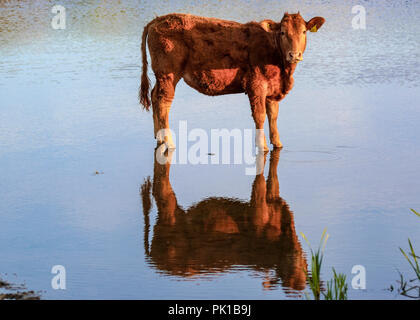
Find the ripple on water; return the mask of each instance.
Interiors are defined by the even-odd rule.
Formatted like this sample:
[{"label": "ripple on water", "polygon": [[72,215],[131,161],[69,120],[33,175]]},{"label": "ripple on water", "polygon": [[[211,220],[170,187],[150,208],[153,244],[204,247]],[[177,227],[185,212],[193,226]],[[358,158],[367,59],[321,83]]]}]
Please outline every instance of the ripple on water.
[{"label": "ripple on water", "polygon": [[291,162],[298,163],[314,163],[327,162],[336,161],[342,158],[333,151],[319,150],[284,150],[281,157],[281,161]]}]

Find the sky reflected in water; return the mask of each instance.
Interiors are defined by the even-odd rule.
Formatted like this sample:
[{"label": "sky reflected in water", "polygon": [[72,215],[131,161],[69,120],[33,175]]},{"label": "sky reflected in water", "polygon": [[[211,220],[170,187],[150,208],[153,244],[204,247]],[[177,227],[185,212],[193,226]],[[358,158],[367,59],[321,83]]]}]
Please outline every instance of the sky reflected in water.
[{"label": "sky reflected in water", "polygon": [[[397,247],[407,247],[407,237],[416,245],[420,243],[419,221],[408,208],[420,209],[419,134],[419,27],[420,2],[414,1],[363,1],[367,14],[367,30],[353,30],[351,8],[359,1],[281,1],[231,1],[86,1],[64,2],[67,12],[67,30],[51,29],[52,1],[1,1],[0,10],[0,273],[17,274],[16,282],[25,282],[28,289],[44,291],[43,297],[54,299],[77,298],[180,299],[184,298],[257,299],[302,298],[304,282],[302,272],[308,261],[308,248],[300,235],[302,231],[313,243],[317,243],[325,227],[330,235],[325,254],[324,280],[332,277],[331,266],[351,279],[352,265],[365,265],[367,272],[367,291],[349,290],[349,297],[359,299],[390,299],[401,298],[385,290],[398,279],[397,269],[408,274],[410,269]],[[143,26],[155,16],[173,12],[184,12],[245,22],[269,18],[278,21],[285,11],[298,11],[307,19],[315,15],[326,17],[326,23],[319,32],[309,35],[305,58],[295,72],[295,87],[281,103],[278,124],[284,150],[267,155],[264,176],[244,175],[246,165],[182,165],[162,166],[155,163],[152,115],[141,110],[137,101],[141,62],[140,41]],[[254,127],[247,97],[243,95],[209,97],[199,94],[182,82],[178,84],[170,118],[171,127],[177,132],[181,120],[187,120],[189,129],[238,128],[242,130]],[[51,288],[51,267],[58,264],[67,266],[67,291],[56,291]]]}]

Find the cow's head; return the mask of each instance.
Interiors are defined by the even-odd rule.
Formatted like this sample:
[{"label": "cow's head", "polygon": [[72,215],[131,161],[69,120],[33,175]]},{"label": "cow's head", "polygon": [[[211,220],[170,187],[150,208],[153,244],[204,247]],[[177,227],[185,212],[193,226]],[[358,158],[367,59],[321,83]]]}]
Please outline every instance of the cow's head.
[{"label": "cow's head", "polygon": [[306,22],[299,13],[295,14],[291,14],[285,13],[281,21],[277,26],[276,31],[276,42],[283,54],[286,61],[290,63],[296,63],[303,60],[303,56],[306,46],[306,37],[308,31],[315,32],[322,26],[325,21],[325,19],[321,17],[315,17]]}]

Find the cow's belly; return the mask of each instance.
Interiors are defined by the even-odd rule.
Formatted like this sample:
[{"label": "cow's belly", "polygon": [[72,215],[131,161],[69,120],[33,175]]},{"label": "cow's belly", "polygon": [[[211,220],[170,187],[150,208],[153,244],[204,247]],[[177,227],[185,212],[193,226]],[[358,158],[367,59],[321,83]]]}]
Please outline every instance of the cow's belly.
[{"label": "cow's belly", "polygon": [[184,73],[183,77],[185,82],[190,86],[200,92],[204,94],[213,96],[226,94],[239,93],[244,92],[241,83],[243,73],[240,68],[235,68],[233,69],[218,69],[210,70],[188,71]]}]

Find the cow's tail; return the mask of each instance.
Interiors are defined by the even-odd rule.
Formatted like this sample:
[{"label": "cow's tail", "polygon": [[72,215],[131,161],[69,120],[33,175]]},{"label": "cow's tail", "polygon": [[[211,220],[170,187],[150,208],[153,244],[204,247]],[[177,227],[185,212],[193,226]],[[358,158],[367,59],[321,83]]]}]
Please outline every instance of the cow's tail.
[{"label": "cow's tail", "polygon": [[151,103],[149,91],[150,91],[150,80],[148,77],[147,72],[148,68],[147,53],[146,49],[147,43],[148,29],[151,22],[145,26],[142,36],[141,50],[142,52],[142,67],[141,84],[139,90],[139,98],[140,104],[142,104],[144,109],[149,110]]},{"label": "cow's tail", "polygon": [[144,223],[144,247],[145,253],[148,257],[149,256],[150,250],[149,242],[150,224],[150,220],[149,216],[152,205],[151,199],[151,195],[152,183],[150,177],[147,177],[142,185],[140,189],[140,193],[142,200],[143,205]]}]

